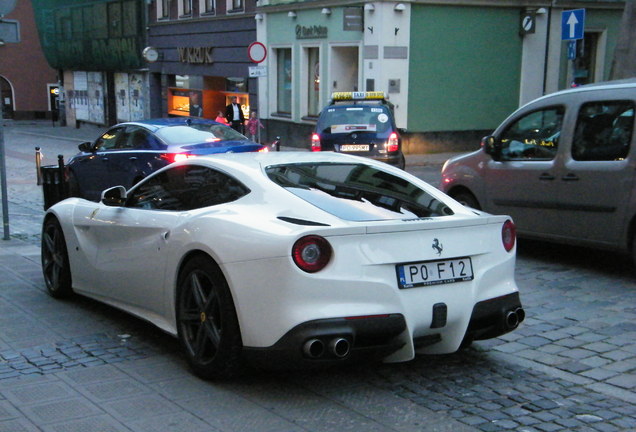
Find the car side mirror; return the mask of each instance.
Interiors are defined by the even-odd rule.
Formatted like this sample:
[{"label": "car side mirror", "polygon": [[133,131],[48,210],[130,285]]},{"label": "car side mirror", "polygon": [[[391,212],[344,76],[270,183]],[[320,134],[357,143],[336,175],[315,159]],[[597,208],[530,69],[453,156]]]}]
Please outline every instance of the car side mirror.
[{"label": "car side mirror", "polygon": [[485,137],[481,141],[481,145],[485,152],[491,156],[493,160],[498,161],[501,159],[501,154],[502,150],[501,141],[497,139],[494,136],[490,135]]},{"label": "car side mirror", "polygon": [[104,205],[108,206],[119,207],[123,206],[126,200],[126,189],[122,186],[117,186],[110,188],[103,191],[101,197],[101,201]]},{"label": "car side mirror", "polygon": [[80,144],[79,143],[78,148],[79,150],[86,153],[91,152],[91,148],[92,144],[91,142],[84,142]]}]

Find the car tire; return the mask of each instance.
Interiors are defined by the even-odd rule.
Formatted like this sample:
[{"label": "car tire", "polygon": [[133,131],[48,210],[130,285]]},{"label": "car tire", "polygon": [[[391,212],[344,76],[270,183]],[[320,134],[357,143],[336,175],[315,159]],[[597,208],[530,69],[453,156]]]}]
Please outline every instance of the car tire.
[{"label": "car tire", "polygon": [[398,164],[398,167],[403,170],[405,170],[405,164],[406,166],[405,157],[402,153],[402,155],[400,155],[400,160]]},{"label": "car tire", "polygon": [[481,210],[481,206],[473,194],[468,191],[462,190],[457,192],[451,193],[450,196],[463,205],[477,210]]},{"label": "car tire", "polygon": [[56,218],[50,217],[44,223],[42,232],[41,249],[41,258],[43,275],[48,293],[55,298],[67,298],[73,294],[72,287],[72,279],[66,243],[64,235],[61,226]]},{"label": "car tire", "polygon": [[196,375],[204,379],[217,379],[235,376],[241,368],[240,360],[242,345],[239,325],[232,296],[226,281],[218,265],[207,256],[197,255],[187,261],[181,271],[178,279],[176,312],[178,336],[189,364]]}]

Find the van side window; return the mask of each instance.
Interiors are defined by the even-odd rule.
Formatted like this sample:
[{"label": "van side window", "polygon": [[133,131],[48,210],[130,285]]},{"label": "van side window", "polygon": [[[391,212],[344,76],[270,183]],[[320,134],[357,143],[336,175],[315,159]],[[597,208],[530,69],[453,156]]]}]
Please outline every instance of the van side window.
[{"label": "van side window", "polygon": [[578,116],[572,144],[572,158],[580,161],[604,161],[621,160],[625,158],[629,151],[634,123],[634,103],[630,101],[607,101],[603,102],[594,102],[583,104],[580,109]]},{"label": "van side window", "polygon": [[532,112],[514,121],[500,136],[502,146],[501,159],[510,160],[553,160],[556,156],[564,115],[564,108],[560,106]]}]

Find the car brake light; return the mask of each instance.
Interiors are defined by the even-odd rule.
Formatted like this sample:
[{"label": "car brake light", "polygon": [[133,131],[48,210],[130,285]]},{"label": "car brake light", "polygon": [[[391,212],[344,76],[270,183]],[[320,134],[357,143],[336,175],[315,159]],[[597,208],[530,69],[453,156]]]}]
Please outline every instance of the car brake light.
[{"label": "car brake light", "polygon": [[516,239],[516,228],[514,224],[511,220],[507,220],[503,225],[502,230],[502,242],[504,247],[507,252],[509,252],[514,248]]},{"label": "car brake light", "polygon": [[259,152],[269,152],[269,148],[266,146],[262,147],[262,148],[257,151]]},{"label": "car brake light", "polygon": [[316,152],[321,150],[320,136],[318,134],[314,133],[311,138],[311,151]]},{"label": "car brake light", "polygon": [[292,247],[292,257],[296,265],[302,270],[309,273],[317,272],[323,269],[329,262],[332,254],[332,249],[329,243],[325,238],[315,235],[308,235],[297,240]]},{"label": "car brake light", "polygon": [[170,163],[172,163],[182,161],[192,157],[195,157],[195,155],[184,153],[166,153],[168,154],[163,154],[162,153],[161,158],[166,160]]},{"label": "car brake light", "polygon": [[385,145],[387,151],[390,152],[395,152],[399,150],[399,141],[397,133],[393,132],[390,135],[388,140]]}]

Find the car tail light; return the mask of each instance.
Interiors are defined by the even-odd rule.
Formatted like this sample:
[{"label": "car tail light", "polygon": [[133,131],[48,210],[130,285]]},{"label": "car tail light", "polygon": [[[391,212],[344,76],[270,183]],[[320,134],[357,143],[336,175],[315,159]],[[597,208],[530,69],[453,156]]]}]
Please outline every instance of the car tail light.
[{"label": "car tail light", "polygon": [[507,220],[503,225],[502,230],[502,242],[504,247],[506,251],[510,252],[514,248],[516,239],[516,228],[514,224],[511,220]]},{"label": "car tail light", "polygon": [[321,148],[320,137],[318,134],[314,133],[311,138],[311,150],[314,152],[321,151]]},{"label": "car tail light", "polygon": [[170,163],[172,163],[182,161],[192,157],[195,157],[195,155],[184,153],[166,153],[168,154],[163,154],[162,153],[161,158],[166,160]]},{"label": "car tail light", "polygon": [[292,257],[296,265],[302,270],[309,273],[317,272],[323,269],[329,262],[332,254],[332,249],[330,244],[325,238],[315,235],[308,235],[297,240],[292,247]]},{"label": "car tail light", "polygon": [[395,152],[399,150],[399,141],[397,133],[393,132],[390,135],[388,140],[385,145],[387,151],[390,152]]},{"label": "car tail light", "polygon": [[259,152],[269,152],[269,148],[266,146],[262,147],[262,148],[257,151]]}]

